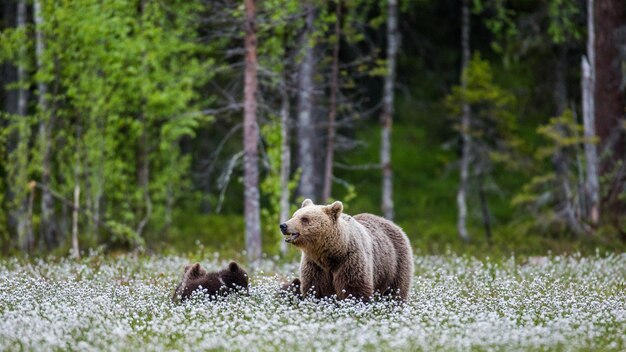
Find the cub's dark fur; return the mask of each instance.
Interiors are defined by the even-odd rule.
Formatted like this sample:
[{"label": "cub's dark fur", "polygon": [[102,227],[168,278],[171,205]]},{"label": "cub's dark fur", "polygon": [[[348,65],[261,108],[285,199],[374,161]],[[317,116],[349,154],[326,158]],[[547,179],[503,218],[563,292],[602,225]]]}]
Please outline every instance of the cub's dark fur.
[{"label": "cub's dark fur", "polygon": [[183,277],[180,283],[175,290],[172,301],[183,301],[191,297],[194,291],[201,289],[210,297],[224,296],[234,291],[248,291],[248,276],[245,270],[233,261],[228,266],[228,267],[217,272],[207,272],[197,263],[193,265],[189,265],[185,267]]}]

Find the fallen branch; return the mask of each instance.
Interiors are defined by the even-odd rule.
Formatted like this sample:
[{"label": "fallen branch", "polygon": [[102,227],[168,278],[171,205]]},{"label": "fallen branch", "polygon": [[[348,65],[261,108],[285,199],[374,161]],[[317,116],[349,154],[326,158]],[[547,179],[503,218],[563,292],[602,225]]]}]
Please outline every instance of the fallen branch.
[{"label": "fallen branch", "polygon": [[381,169],[381,165],[379,164],[370,164],[352,165],[340,163],[334,163],[334,166],[339,169],[350,170],[377,170]]}]

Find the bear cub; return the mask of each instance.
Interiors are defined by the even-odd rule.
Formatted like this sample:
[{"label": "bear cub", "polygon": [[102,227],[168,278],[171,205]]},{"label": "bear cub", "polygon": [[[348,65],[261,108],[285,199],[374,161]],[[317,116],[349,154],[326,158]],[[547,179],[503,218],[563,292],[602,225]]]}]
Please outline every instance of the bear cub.
[{"label": "bear cub", "polygon": [[208,272],[201,267],[199,263],[192,265],[187,265],[184,270],[184,274],[180,283],[176,288],[171,300],[174,302],[185,301],[191,297],[193,292],[200,289],[212,298],[219,296],[225,296],[232,292],[241,291],[248,292],[248,276],[245,270],[239,266],[236,262],[232,261],[226,268],[216,272]]}]

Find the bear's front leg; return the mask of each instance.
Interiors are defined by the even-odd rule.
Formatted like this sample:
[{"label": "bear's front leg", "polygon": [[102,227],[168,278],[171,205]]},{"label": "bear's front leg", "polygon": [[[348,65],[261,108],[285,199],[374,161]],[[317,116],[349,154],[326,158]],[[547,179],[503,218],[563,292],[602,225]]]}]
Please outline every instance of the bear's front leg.
[{"label": "bear's front leg", "polygon": [[[344,299],[350,296],[354,298],[362,300],[364,302],[369,302],[373,294],[373,279],[371,271],[364,267],[359,268],[352,265],[344,265],[333,275],[333,281],[334,289],[337,295],[338,299]],[[356,268],[361,270],[353,270]]]},{"label": "bear's front leg", "polygon": [[312,291],[315,292],[315,297],[319,299],[320,298],[330,296],[334,294],[334,288],[331,273],[325,271],[319,266],[311,261],[303,260],[301,264],[300,271],[301,291],[303,298]]}]

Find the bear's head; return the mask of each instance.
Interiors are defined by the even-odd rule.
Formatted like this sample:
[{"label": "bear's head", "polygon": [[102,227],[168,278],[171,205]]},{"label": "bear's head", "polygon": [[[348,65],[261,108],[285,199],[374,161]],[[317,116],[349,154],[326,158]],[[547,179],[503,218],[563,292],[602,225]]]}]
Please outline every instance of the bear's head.
[{"label": "bear's head", "polygon": [[343,205],[339,200],[329,205],[315,205],[310,199],[306,199],[302,204],[301,208],[296,211],[291,219],[280,225],[281,231],[285,237],[285,241],[294,245],[300,248],[314,248],[318,247],[331,238],[337,235],[338,231],[337,223],[343,211]]},{"label": "bear's head", "polygon": [[230,289],[241,290],[248,291],[248,277],[247,272],[236,263],[237,262],[231,261],[227,268],[220,271],[219,276],[226,286]]}]

